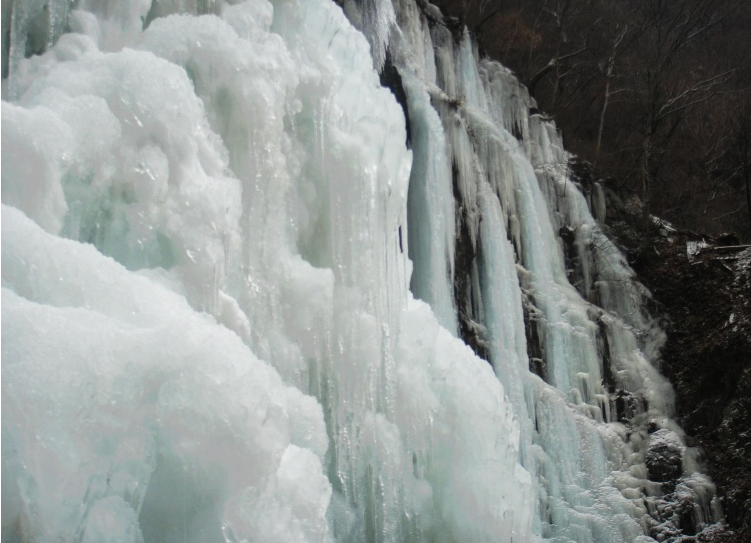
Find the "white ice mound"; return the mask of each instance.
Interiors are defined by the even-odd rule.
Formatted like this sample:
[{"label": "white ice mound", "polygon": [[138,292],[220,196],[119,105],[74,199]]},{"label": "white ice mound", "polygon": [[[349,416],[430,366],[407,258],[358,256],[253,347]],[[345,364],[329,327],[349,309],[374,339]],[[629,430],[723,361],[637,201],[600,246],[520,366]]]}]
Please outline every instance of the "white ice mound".
[{"label": "white ice mound", "polygon": [[275,371],[257,359],[236,335],[216,323],[212,317],[192,311],[185,299],[122,267],[90,246],[48,235],[16,209],[2,206],[2,293],[3,531],[12,524],[27,540],[138,541],[170,541],[190,533],[190,540],[325,541],[329,534],[325,516],[332,490],[320,467],[328,445],[320,404],[283,383]]}]

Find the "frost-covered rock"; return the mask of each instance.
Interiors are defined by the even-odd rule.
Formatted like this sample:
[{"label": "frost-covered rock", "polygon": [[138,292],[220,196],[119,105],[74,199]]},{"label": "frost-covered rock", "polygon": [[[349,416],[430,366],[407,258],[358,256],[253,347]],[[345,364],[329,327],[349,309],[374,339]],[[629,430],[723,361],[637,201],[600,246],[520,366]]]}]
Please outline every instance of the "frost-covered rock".
[{"label": "frost-covered rock", "polygon": [[683,457],[684,447],[678,435],[671,431],[666,429],[660,429],[650,435],[648,449],[646,455],[646,462],[649,478],[652,481],[674,485],[681,475],[683,471]]}]

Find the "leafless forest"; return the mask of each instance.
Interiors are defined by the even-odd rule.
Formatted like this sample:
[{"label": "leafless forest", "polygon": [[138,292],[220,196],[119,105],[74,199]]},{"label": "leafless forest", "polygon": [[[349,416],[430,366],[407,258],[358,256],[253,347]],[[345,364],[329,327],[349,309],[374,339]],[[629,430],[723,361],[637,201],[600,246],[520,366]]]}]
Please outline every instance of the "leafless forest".
[{"label": "leafless forest", "polygon": [[738,0],[444,0],[438,3],[458,29],[465,25],[477,36],[484,53],[514,70],[536,99],[541,111],[553,118],[563,132],[567,147],[592,165],[597,175],[638,196],[643,203],[645,220],[651,212],[683,228],[715,234],[731,231],[747,242],[751,235],[751,1]]}]

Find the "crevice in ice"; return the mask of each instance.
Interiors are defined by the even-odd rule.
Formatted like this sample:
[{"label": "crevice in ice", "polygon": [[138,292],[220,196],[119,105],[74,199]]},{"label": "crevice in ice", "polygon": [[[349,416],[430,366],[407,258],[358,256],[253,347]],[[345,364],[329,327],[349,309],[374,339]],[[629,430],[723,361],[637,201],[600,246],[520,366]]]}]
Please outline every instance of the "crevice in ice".
[{"label": "crevice in ice", "polygon": [[367,38],[371,48],[373,67],[379,72],[383,69],[386,59],[390,36],[396,17],[391,0],[343,0],[341,4],[345,13],[354,26],[360,30]]},{"label": "crevice in ice", "polygon": [[384,63],[379,73],[379,77],[381,85],[391,90],[394,96],[401,107],[404,114],[406,127],[406,144],[409,149],[411,146],[411,129],[408,109],[407,96],[403,85],[401,76],[398,70],[394,65],[388,50]]},{"label": "crevice in ice", "polygon": [[[11,74],[16,71],[22,59],[42,53],[52,46],[67,28],[68,18],[71,2],[67,0],[29,0],[21,1],[9,0],[2,3],[2,78],[6,79]],[[12,83],[9,91],[12,96],[15,90]],[[5,86],[2,93],[5,95]]]}]

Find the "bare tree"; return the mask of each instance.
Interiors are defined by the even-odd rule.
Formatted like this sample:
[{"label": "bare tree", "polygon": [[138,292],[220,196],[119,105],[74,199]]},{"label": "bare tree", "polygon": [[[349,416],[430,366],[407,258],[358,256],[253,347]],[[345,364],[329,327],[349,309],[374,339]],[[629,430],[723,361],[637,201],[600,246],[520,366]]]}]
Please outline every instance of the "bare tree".
[{"label": "bare tree", "polygon": [[[637,86],[636,96],[640,114],[639,132],[641,141],[639,175],[643,212],[643,224],[645,229],[651,225],[651,201],[653,184],[658,176],[662,160],[672,138],[688,110],[708,101],[727,85],[739,67],[708,66],[698,69],[689,69],[688,64],[695,61],[705,36],[736,7],[737,3],[726,0],[645,0],[640,2],[636,20],[640,27],[638,61],[633,72]],[[645,235],[643,246],[649,241]]]},{"label": "bare tree", "polygon": [[[537,101],[539,107],[554,118],[565,134],[567,147],[593,164],[596,170],[639,194],[644,203],[644,225],[646,229],[651,213],[664,214],[670,220],[685,219],[684,226],[734,224],[743,212],[727,206],[729,190],[740,196],[740,151],[730,151],[729,121],[710,112],[723,107],[719,98],[750,84],[747,53],[751,44],[751,3],[747,0],[544,0],[435,0],[450,14],[460,18],[462,9],[473,12],[463,18],[480,39],[481,49],[515,71]],[[698,137],[694,123],[703,115],[706,133]],[[705,202],[691,193],[705,191]],[[700,212],[710,202],[707,213]],[[730,213],[725,219],[712,219]],[[736,167],[729,164],[733,156]]]}]

